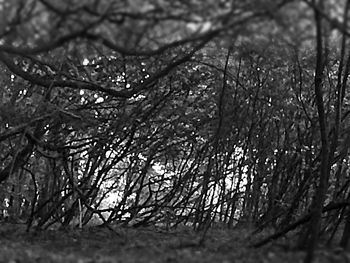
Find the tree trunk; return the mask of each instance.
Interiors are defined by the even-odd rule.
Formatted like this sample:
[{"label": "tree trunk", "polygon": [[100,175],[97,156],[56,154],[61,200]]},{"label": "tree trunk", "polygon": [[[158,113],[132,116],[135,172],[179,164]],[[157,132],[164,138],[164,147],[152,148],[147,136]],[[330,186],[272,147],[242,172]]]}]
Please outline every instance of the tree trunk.
[{"label": "tree trunk", "polygon": [[[303,263],[311,263],[313,259],[315,249],[317,244],[321,222],[321,216],[327,188],[328,186],[328,180],[330,172],[330,163],[329,159],[330,153],[328,135],[324,105],[322,85],[323,85],[323,76],[325,65],[325,54],[323,44],[323,32],[321,15],[318,9],[315,9],[316,33],[316,58],[315,81],[315,92],[318,115],[318,119],[320,127],[321,139],[321,164],[319,174],[319,183],[315,193],[311,208],[311,218],[305,240],[307,247],[307,254]],[[318,4],[319,8],[323,10],[322,0]]]}]

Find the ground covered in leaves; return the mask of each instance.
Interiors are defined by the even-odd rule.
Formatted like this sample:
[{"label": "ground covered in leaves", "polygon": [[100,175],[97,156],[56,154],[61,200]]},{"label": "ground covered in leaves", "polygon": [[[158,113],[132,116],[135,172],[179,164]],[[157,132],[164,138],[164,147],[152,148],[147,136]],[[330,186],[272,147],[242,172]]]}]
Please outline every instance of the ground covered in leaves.
[{"label": "ground covered in leaves", "polygon": [[[203,233],[195,233],[191,228],[185,227],[167,231],[163,229],[149,228],[116,228],[112,230],[107,228],[93,227],[84,229],[56,230],[39,231],[26,233],[25,226],[20,225],[0,224],[0,263],[7,262],[15,263],[26,262],[67,262],[90,263],[96,262],[101,263],[117,262],[121,263],[134,262],[216,262],[224,263],[255,262],[302,262],[305,253],[299,251],[287,250],[277,242],[258,249],[249,248],[248,229],[230,230],[224,229],[212,229],[208,232],[204,244],[198,245]],[[317,253],[316,262],[350,262],[349,252],[320,249]]]}]

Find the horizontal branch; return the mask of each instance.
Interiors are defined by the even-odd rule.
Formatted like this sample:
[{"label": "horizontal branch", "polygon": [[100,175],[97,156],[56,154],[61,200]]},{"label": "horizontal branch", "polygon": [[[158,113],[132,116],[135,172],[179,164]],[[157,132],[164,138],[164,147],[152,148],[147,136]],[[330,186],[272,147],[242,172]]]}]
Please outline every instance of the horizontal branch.
[{"label": "horizontal branch", "polygon": [[[293,230],[299,226],[307,222],[311,219],[311,213],[309,213],[301,218],[295,222],[285,227],[285,228],[278,232],[269,236],[266,238],[251,245],[251,247],[258,248],[263,246],[270,242],[279,238],[292,230]],[[343,208],[350,205],[350,202],[345,201],[345,202],[332,203],[324,207],[322,210],[323,213],[329,211]]]},{"label": "horizontal branch", "polygon": [[94,83],[89,82],[80,80],[54,80],[55,76],[50,76],[44,77],[34,74],[29,73],[25,71],[19,66],[14,63],[13,60],[8,57],[4,52],[0,52],[0,61],[2,61],[12,73],[28,81],[33,84],[48,88],[53,86],[58,87],[66,87],[79,90],[81,89],[102,92],[109,95],[114,96],[112,97],[128,98],[132,96],[134,92],[127,90],[123,91],[119,91],[103,87]]},{"label": "horizontal branch", "polygon": [[165,67],[161,70],[143,81],[143,83],[135,85],[131,88],[122,90],[116,90],[109,88],[104,87],[98,84],[86,81],[73,79],[61,80],[63,79],[57,79],[57,75],[49,76],[42,76],[35,74],[29,73],[22,69],[21,66],[15,64],[13,60],[9,56],[3,52],[0,52],[0,61],[2,61],[12,73],[28,81],[33,84],[48,88],[53,86],[58,87],[66,87],[79,90],[89,90],[97,92],[101,92],[110,96],[118,98],[129,98],[138,93],[154,85],[155,82],[165,76],[171,71],[181,64],[185,63],[190,60],[193,55],[199,50],[205,46],[216,34],[211,34],[205,39],[200,43],[194,47],[191,51],[172,62]]}]

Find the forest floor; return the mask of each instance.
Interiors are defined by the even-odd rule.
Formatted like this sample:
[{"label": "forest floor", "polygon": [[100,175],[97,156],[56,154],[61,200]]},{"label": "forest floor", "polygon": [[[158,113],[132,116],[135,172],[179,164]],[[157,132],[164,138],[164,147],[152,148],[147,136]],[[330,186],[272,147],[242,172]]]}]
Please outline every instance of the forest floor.
[{"label": "forest floor", "polygon": [[[302,262],[305,254],[301,251],[283,249],[282,243],[274,243],[258,249],[249,248],[247,238],[249,233],[248,229],[213,229],[209,230],[202,245],[198,245],[202,235],[194,232],[191,228],[184,227],[172,230],[149,228],[117,228],[113,231],[107,228],[91,227],[86,229],[50,230],[26,233],[24,225],[0,224],[0,263],[8,262],[13,263],[49,262],[108,263],[116,262],[120,263],[137,262],[218,262],[222,263],[257,262],[267,263],[272,262],[289,262],[293,263]],[[318,249],[315,262],[350,262],[350,253],[343,251],[336,251],[329,249]]]}]

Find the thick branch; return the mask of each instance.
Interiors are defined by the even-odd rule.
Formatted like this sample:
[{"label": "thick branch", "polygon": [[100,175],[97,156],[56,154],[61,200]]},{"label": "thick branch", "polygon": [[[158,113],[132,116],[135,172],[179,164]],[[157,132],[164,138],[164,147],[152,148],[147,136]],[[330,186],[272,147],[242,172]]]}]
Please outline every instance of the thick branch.
[{"label": "thick branch", "polygon": [[[310,213],[309,213],[295,222],[286,227],[280,231],[266,238],[251,245],[251,247],[258,248],[263,246],[267,244],[272,241],[277,239],[301,225],[307,222],[311,219],[312,214]],[[323,208],[322,212],[326,212],[329,211],[343,208],[350,205],[350,203],[348,202],[338,202],[340,203],[336,203],[330,204]]]}]

